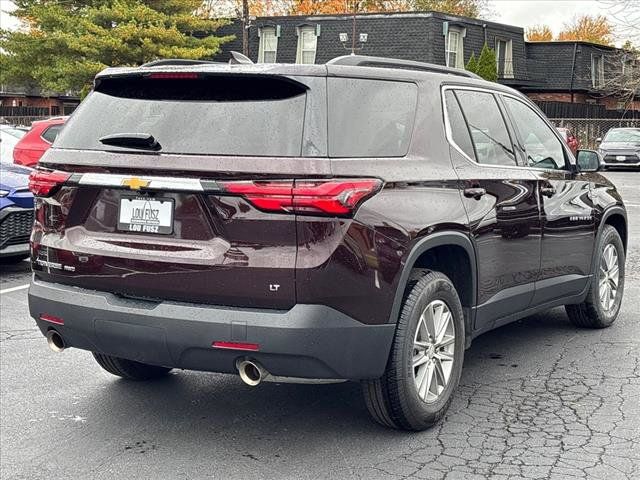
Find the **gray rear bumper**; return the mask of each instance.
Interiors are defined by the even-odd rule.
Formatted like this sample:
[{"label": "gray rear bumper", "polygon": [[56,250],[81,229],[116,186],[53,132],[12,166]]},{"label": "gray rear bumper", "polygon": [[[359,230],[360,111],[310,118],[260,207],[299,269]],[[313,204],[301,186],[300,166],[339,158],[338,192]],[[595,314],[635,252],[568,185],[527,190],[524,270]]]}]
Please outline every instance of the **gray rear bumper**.
[{"label": "gray rear bumper", "polygon": [[[29,289],[29,311],[43,333],[52,328],[58,331],[68,346],[99,352],[145,363],[178,368],[229,373],[236,373],[235,362],[238,358],[251,357],[258,361],[273,375],[304,378],[355,379],[377,378],[384,372],[396,325],[365,325],[329,307],[320,305],[296,305],[289,311],[248,309],[168,302],[155,303],[122,298],[112,294],[34,280]],[[211,346],[214,341],[255,343],[261,347],[257,352],[218,349]],[[64,319],[64,325],[58,325],[39,319],[43,313]]]}]

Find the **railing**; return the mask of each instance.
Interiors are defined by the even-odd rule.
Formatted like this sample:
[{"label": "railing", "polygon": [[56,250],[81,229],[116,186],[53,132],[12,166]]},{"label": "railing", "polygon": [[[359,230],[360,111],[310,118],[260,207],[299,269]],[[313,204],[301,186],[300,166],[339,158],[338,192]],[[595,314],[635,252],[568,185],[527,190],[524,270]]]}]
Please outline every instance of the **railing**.
[{"label": "railing", "polygon": [[500,60],[497,66],[498,70],[498,77],[501,79],[510,79],[514,78],[513,60]]}]

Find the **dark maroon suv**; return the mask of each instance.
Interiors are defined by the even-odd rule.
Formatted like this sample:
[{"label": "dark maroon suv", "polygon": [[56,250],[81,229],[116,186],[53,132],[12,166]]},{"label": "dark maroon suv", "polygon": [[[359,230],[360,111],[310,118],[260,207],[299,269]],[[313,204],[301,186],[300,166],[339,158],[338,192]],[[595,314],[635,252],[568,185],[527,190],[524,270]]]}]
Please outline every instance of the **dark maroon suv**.
[{"label": "dark maroon suv", "polygon": [[265,381],[316,383],[361,380],[368,409],[378,422],[396,428],[423,430],[444,415],[460,377],[465,349],[479,334],[544,309],[564,305],[571,321],[582,327],[607,327],[615,321],[622,301],[627,230],[625,207],[614,186],[597,172],[601,163],[596,151],[578,151],[577,161],[555,129],[531,102],[515,91],[463,71],[406,61],[349,55],[322,65],[233,65],[162,61],[136,68],[107,69],[96,77],[94,90],[74,113],[31,177],[30,187],[37,197],[36,219],[31,241],[34,276],[29,293],[29,310],[54,351],[74,347],[91,351],[102,368],[121,377],[140,380],[163,376],[172,368],[238,373],[249,386]]}]

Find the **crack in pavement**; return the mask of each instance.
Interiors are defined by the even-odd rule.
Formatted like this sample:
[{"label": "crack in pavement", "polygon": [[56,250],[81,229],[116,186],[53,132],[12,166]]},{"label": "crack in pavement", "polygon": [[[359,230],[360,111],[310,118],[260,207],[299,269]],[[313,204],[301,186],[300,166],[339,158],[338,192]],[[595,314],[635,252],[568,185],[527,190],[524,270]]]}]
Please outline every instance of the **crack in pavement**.
[{"label": "crack in pavement", "polygon": [[[432,445],[419,448],[393,459],[375,464],[373,471],[390,478],[433,479],[480,478],[505,479],[616,478],[627,479],[640,478],[640,427],[629,427],[640,415],[640,344],[629,342],[601,342],[594,345],[584,345],[568,347],[551,365],[532,376],[483,384],[479,383],[460,385],[446,419],[431,431]],[[612,363],[611,357],[621,360]],[[421,443],[430,443],[426,437]]]}]

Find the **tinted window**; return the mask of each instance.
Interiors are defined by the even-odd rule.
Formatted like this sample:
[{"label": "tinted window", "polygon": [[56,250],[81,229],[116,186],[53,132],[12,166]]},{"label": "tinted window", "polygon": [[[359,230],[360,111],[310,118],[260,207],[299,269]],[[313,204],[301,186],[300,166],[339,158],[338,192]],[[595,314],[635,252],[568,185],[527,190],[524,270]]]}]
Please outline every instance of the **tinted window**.
[{"label": "tinted window", "polygon": [[399,157],[407,154],[413,128],[417,98],[417,87],[414,83],[341,78],[328,78],[329,102],[329,120],[328,124],[330,156],[337,157]]},{"label": "tinted window", "polygon": [[43,139],[50,143],[53,143],[61,129],[63,125],[55,125],[48,127],[41,135]]},{"label": "tinted window", "polygon": [[123,148],[103,145],[99,140],[103,136],[120,133],[149,133],[162,145],[161,153],[211,154],[216,155],[292,156],[301,155],[306,95],[306,87],[286,79],[255,77],[213,76],[195,80],[131,78],[102,82],[96,91],[90,94],[67,122],[69,126],[62,131],[56,143],[57,148],[101,150],[119,150]]},{"label": "tinted window", "polygon": [[463,115],[457,100],[453,92],[451,91],[445,91],[445,98],[448,120],[452,138],[455,144],[466,154],[471,158],[475,160],[475,155],[469,131]]},{"label": "tinted window", "polygon": [[564,149],[561,142],[554,133],[553,131],[532,108],[519,101],[509,97],[504,97],[505,104],[509,110],[523,142],[523,146],[526,154],[528,165],[536,168],[561,169],[565,167],[565,162]]},{"label": "tinted window", "polygon": [[516,165],[515,155],[505,122],[494,96],[490,93],[460,90],[455,93],[459,101],[465,116],[472,138],[475,149],[477,161],[482,164],[503,165]]}]

